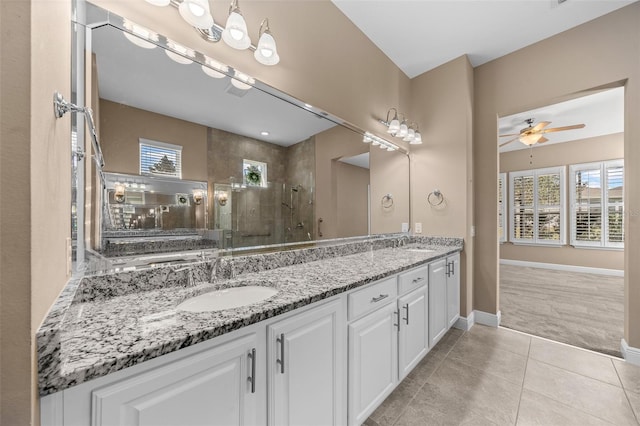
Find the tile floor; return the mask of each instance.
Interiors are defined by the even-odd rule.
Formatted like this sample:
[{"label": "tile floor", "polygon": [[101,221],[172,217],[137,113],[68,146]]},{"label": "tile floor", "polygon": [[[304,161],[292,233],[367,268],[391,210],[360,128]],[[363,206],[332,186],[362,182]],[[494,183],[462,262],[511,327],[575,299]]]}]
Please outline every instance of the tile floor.
[{"label": "tile floor", "polygon": [[452,329],[365,422],[365,426],[408,425],[632,425],[640,425],[640,367],[630,365],[619,359],[528,335],[507,329],[476,325],[468,332]]}]

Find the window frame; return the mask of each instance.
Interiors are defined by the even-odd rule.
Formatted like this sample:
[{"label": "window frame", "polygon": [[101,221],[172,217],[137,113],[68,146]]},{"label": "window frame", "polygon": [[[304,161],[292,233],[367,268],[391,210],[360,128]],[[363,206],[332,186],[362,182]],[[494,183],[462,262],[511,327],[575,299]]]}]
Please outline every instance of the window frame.
[{"label": "window frame", "polygon": [[[558,166],[545,168],[509,172],[508,176],[509,188],[509,197],[508,201],[509,207],[509,241],[518,245],[528,245],[558,247],[566,244],[567,237],[566,222],[566,166]],[[538,181],[539,175],[558,174],[560,195],[558,207],[559,207],[560,223],[559,240],[548,240],[539,238],[539,218]],[[516,178],[529,176],[533,178],[533,202],[532,206],[534,222],[533,227],[533,239],[515,238],[515,213],[516,207],[514,203],[515,199],[514,194],[514,181]]]},{"label": "window frame", "polygon": [[[570,245],[576,248],[589,248],[613,250],[620,249],[624,249],[624,159],[616,159],[596,162],[573,164],[569,166],[570,180],[569,184],[570,196]],[[576,239],[577,228],[576,211],[576,187],[575,172],[583,170],[599,170],[601,187],[600,191],[601,232],[600,241],[582,241]],[[622,210],[623,214],[622,235],[623,242],[609,242],[609,219],[608,210],[610,206],[608,186],[609,177],[607,170],[613,167],[622,167],[623,177],[623,195],[622,202],[619,206]]]},{"label": "window frame", "polygon": [[[141,138],[139,138],[139,148],[138,152],[139,154],[138,163],[140,175],[159,177],[174,179],[182,179],[182,154],[183,146]],[[174,152],[176,157],[176,174],[159,173],[155,173],[148,170],[143,170],[143,146],[145,146]]]},{"label": "window frame", "polygon": [[507,177],[507,173],[499,173],[498,180],[498,228],[499,232],[502,231],[498,236],[499,243],[505,243],[508,239],[508,231],[512,227],[508,226],[509,218],[507,214],[507,204],[508,206],[507,189],[508,184]]}]

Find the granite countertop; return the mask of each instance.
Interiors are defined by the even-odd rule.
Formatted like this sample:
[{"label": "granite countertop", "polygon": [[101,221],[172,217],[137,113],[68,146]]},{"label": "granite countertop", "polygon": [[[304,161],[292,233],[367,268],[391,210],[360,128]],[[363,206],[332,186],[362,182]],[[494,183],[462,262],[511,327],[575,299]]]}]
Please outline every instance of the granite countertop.
[{"label": "granite countertop", "polygon": [[[65,309],[52,309],[55,315],[38,334],[39,376],[40,395],[46,395],[212,338],[358,287],[462,250],[462,239],[453,239],[445,245],[428,244],[432,252],[408,250],[412,245],[395,248],[385,248],[242,274],[235,278],[207,282],[201,278],[187,286],[173,286],[106,297],[85,301],[69,290],[59,303]],[[276,288],[278,293],[265,301],[243,307],[216,312],[192,313],[176,310],[177,305],[192,296],[219,289],[246,285],[258,285]]]}]

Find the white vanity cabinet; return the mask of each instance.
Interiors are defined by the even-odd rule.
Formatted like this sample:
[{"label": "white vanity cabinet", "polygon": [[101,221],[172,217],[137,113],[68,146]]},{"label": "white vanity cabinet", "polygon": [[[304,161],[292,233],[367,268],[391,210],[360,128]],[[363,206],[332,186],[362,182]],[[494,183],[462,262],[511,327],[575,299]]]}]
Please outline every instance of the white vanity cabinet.
[{"label": "white vanity cabinet", "polygon": [[459,317],[460,309],[460,253],[455,254],[446,258],[447,268],[446,274],[447,290],[447,311],[448,329],[454,326]]},{"label": "white vanity cabinet", "polygon": [[268,356],[267,363],[268,385],[268,410],[269,424],[281,426],[290,425],[324,426],[344,424],[346,420],[343,401],[346,387],[344,364],[345,345],[344,310],[340,298],[308,311],[277,322],[267,327],[267,336]]},{"label": "white vanity cabinet", "polygon": [[403,296],[398,299],[398,307],[400,314],[400,320],[398,344],[398,358],[399,380],[404,379],[408,374],[420,361],[425,356],[429,350],[428,323],[428,285],[423,286]]},{"label": "white vanity cabinet", "polygon": [[[257,335],[252,333],[213,347],[115,381],[109,376],[82,384],[64,391],[62,417],[55,424],[91,426],[113,426],[212,425],[253,425],[259,423],[256,417],[259,401],[264,388],[257,388]],[[50,424],[47,419],[43,418],[43,425]]]},{"label": "white vanity cabinet", "polygon": [[444,335],[448,329],[447,310],[447,259],[441,259],[429,264],[429,288],[428,292],[429,302],[429,333],[430,347],[433,347]]}]

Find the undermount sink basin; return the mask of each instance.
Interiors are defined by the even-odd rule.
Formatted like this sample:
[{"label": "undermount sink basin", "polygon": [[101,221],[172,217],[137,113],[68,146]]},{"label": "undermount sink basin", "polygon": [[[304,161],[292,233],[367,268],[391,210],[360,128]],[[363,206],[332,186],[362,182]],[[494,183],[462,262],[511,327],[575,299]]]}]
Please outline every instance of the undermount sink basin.
[{"label": "undermount sink basin", "polygon": [[219,290],[207,293],[188,299],[177,306],[177,310],[192,312],[210,312],[240,307],[256,303],[267,299],[278,293],[276,289],[260,286],[242,286]]}]

